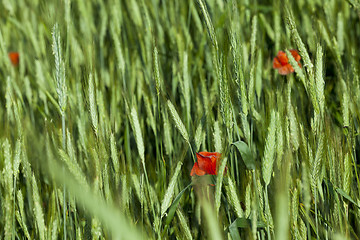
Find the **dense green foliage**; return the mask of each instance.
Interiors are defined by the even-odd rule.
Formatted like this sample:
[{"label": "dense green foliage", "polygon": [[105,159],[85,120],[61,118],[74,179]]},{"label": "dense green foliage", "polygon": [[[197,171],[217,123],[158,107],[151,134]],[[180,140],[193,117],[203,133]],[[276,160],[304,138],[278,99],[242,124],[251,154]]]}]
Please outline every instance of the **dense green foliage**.
[{"label": "dense green foliage", "polygon": [[[360,94],[359,72],[360,4],[359,0],[301,0],[297,1],[201,0],[188,1],[136,0],[48,0],[1,0],[0,5],[0,171],[0,238],[11,239],[215,239],[357,239],[360,232],[359,150]],[[227,174],[213,177],[189,177],[198,151],[222,152],[220,172],[227,167]],[[283,76],[273,69],[272,62],[279,49],[288,52],[297,48],[301,57],[301,69],[291,56],[289,60],[295,69],[294,73]],[[20,62],[16,67],[9,61],[8,52],[20,52]],[[213,186],[201,181],[213,181]]]}]

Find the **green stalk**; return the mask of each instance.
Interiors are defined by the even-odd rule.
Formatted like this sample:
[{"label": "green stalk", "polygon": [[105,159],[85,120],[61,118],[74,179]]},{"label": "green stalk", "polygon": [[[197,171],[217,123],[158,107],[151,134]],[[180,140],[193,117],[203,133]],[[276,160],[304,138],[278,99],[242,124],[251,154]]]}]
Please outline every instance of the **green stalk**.
[{"label": "green stalk", "polygon": [[15,232],[15,226],[14,228],[15,224],[15,201],[16,193],[15,195],[16,191],[16,176],[14,172],[13,192],[13,217],[12,232],[12,239],[14,240],[15,238],[16,233]]},{"label": "green stalk", "polygon": [[[267,234],[268,240],[271,240],[271,235],[269,227],[269,222],[267,222],[266,227]],[[266,196],[265,200],[267,205],[268,205],[268,186],[265,186],[265,192]],[[266,219],[267,221],[269,220],[267,219]]]},{"label": "green stalk", "polygon": [[[63,190],[63,212],[64,230],[63,228],[64,234],[64,240],[68,239],[67,238],[66,229],[66,187],[64,183]],[[66,140],[65,123],[65,115],[66,114],[62,113],[62,145],[65,152],[66,148]],[[65,169],[63,165],[63,174],[65,174]]]},{"label": "green stalk", "polygon": [[318,232],[318,223],[317,208],[317,191],[315,191],[315,214],[316,228],[316,239],[319,239]]}]

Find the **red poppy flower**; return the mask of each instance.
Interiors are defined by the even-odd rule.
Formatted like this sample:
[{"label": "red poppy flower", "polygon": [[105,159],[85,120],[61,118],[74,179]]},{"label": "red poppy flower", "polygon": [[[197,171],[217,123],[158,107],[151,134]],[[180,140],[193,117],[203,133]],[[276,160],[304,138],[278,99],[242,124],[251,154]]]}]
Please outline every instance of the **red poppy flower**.
[{"label": "red poppy flower", "polygon": [[[277,56],[274,58],[273,63],[273,67],[274,69],[278,69],[279,73],[279,74],[284,75],[294,72],[294,70],[290,63],[289,62],[288,58],[285,52],[281,51],[279,51]],[[298,64],[301,68],[301,64],[299,62],[301,58],[297,51],[298,50],[290,50],[291,53],[294,58],[298,63]]]},{"label": "red poppy flower", "polygon": [[200,153],[196,153],[197,158],[197,162],[194,165],[191,171],[190,176],[195,176],[193,175],[201,176],[206,175],[204,174],[213,175],[217,175],[217,170],[218,166],[220,163],[221,153],[213,152],[198,152]]},{"label": "red poppy flower", "polygon": [[8,55],[10,59],[10,60],[14,66],[17,66],[19,63],[19,53],[17,52],[10,52]]}]

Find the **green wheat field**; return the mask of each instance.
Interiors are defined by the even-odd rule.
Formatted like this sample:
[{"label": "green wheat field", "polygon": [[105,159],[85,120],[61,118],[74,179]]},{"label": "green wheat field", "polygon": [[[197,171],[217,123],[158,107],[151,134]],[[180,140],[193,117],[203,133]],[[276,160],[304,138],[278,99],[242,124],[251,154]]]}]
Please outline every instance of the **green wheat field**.
[{"label": "green wheat field", "polygon": [[[235,239],[360,239],[360,233],[360,135],[360,0],[276,0],[272,1],[230,0],[1,0],[0,6],[0,239]],[[190,177],[190,172],[196,160],[195,153],[205,151],[222,153],[217,171],[225,174]],[[281,76],[273,66],[273,60],[281,49],[286,53],[295,72]],[[9,52],[19,52],[19,63],[10,61]],[[290,53],[293,48],[301,57],[300,67]]]}]

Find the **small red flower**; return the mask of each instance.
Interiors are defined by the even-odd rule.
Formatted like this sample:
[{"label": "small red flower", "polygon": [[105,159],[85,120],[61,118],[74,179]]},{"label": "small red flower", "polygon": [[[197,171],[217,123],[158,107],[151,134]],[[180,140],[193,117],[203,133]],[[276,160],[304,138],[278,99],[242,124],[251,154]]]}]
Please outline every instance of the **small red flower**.
[{"label": "small red flower", "polygon": [[[281,51],[279,51],[277,56],[274,58],[273,63],[273,67],[274,69],[278,69],[279,73],[279,74],[284,75],[294,72],[294,70],[290,63],[289,62],[288,58],[285,52]],[[290,50],[291,53],[294,58],[298,63],[298,64],[301,68],[301,64],[299,62],[301,58],[297,51],[298,50]]]},{"label": "small red flower", "polygon": [[8,55],[10,60],[14,66],[17,66],[19,63],[19,53],[17,52],[10,52]]},{"label": "small red flower", "polygon": [[206,175],[204,174],[213,175],[217,175],[217,169],[220,163],[221,153],[213,152],[198,152],[200,153],[196,153],[197,158],[197,162],[194,165],[191,171],[190,176],[195,176],[193,175],[201,176]]}]

